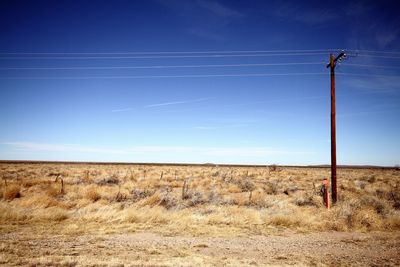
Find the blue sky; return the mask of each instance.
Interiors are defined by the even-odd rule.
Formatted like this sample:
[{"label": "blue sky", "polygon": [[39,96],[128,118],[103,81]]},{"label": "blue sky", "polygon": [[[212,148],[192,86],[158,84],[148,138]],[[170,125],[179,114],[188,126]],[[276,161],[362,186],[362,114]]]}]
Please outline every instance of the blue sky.
[{"label": "blue sky", "polygon": [[338,1],[330,3],[323,1],[204,1],[153,0],[149,1],[1,1],[0,9],[0,159],[90,161],[225,163],[309,165],[330,163],[330,72],[325,66],[331,52],[336,54],[343,48],[349,57],[337,66],[337,142],[338,164],[368,164],[392,166],[400,163],[400,87],[400,18],[394,1]]}]

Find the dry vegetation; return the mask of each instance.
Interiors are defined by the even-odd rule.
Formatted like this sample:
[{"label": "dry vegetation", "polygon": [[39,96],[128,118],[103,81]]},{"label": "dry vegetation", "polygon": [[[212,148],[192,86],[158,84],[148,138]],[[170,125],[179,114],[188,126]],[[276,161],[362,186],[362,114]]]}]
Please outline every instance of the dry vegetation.
[{"label": "dry vegetation", "polygon": [[[149,232],[171,236],[216,236],[223,237],[265,235],[287,230],[310,233],[324,231],[365,232],[379,231],[397,233],[400,229],[400,171],[393,169],[342,169],[338,170],[339,184],[339,203],[329,210],[324,208],[319,188],[324,177],[329,177],[329,169],[323,168],[241,167],[215,166],[162,166],[65,164],[11,164],[1,163],[0,168],[1,181],[0,190],[0,234],[23,233],[24,229],[53,235],[72,236],[83,235],[102,235],[120,233]],[[15,263],[11,253],[5,252],[4,245],[0,250],[0,264]]]}]

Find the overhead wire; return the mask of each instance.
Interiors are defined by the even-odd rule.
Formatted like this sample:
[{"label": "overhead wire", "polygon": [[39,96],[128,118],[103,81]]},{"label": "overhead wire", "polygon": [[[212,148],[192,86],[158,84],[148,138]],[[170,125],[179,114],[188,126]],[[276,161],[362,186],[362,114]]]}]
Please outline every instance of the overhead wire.
[{"label": "overhead wire", "polygon": [[289,62],[285,63],[253,63],[245,64],[247,63],[241,64],[209,64],[187,65],[164,65],[142,66],[88,66],[80,67],[82,66],[62,67],[0,67],[0,70],[71,70],[78,69],[82,70],[99,69],[157,69],[180,68],[206,68],[229,67],[247,67],[270,66],[280,66],[303,65],[315,65],[324,64],[324,62]]},{"label": "overhead wire", "polygon": [[350,53],[346,55],[349,55],[347,56],[362,57],[378,58],[393,59],[400,59],[400,56],[395,56],[383,55],[379,55],[363,54],[357,54],[359,53],[353,54]]},{"label": "overhead wire", "polygon": [[[303,75],[307,76],[314,75],[327,75],[330,73],[324,72],[299,72],[297,73],[256,73],[234,74],[214,74],[174,75],[152,75],[114,76],[30,76],[0,77],[0,79],[13,80],[27,80],[31,79],[33,80],[40,79],[38,80],[45,79],[57,80],[68,79],[130,79],[134,79],[157,78],[193,78],[216,77],[255,77],[278,76],[299,76]],[[372,74],[354,73],[346,72],[337,72],[335,73],[340,75],[355,76],[378,77],[396,78],[400,78],[400,76],[396,75]]]},{"label": "overhead wire", "polygon": [[[208,68],[231,67],[252,67],[275,66],[285,66],[308,65],[325,65],[325,62],[289,62],[285,63],[263,63],[223,64],[209,64],[187,65],[162,65],[140,66],[86,66],[56,67],[0,67],[0,70],[76,70],[91,70],[126,69],[158,69],[181,68]],[[396,69],[400,69],[400,66],[381,65],[369,64],[346,63],[346,64],[342,66],[359,67],[368,67],[379,68]]]},{"label": "overhead wire", "polygon": [[[149,52],[87,52],[89,53],[81,52],[76,53],[66,52],[31,52],[0,53],[0,55],[13,55],[11,56],[0,56],[0,59],[8,59],[19,60],[24,59],[37,60],[50,59],[48,60],[67,59],[81,60],[92,59],[159,59],[182,58],[217,58],[240,57],[304,56],[325,55],[327,51],[336,50],[340,49],[313,49],[308,50],[245,50],[205,51]],[[63,66],[59,67],[55,66],[47,67],[35,66],[31,67],[27,66],[21,67],[0,67],[0,70],[102,70],[125,69],[157,69],[204,68],[254,67],[309,65],[317,65],[326,63],[321,61],[315,62],[290,62],[268,63],[248,63],[226,64],[206,64],[172,65],[128,66]],[[305,73],[246,73],[224,74],[162,75],[107,76],[64,76],[56,77],[52,76],[12,77],[0,77],[0,79],[121,79],[154,78],[219,77],[284,76],[291,75],[320,75],[325,73]],[[349,56],[372,57],[394,59],[400,59],[400,56],[394,56],[390,54],[400,54],[400,52],[389,51],[355,50],[349,49]],[[364,64],[348,63],[344,66],[357,67],[368,67],[394,69],[399,69],[399,66],[387,65]],[[399,77],[394,75],[368,74],[363,74],[343,72],[337,74],[348,75],[386,77]]]},{"label": "overhead wire", "polygon": [[123,51],[113,52],[0,52],[0,55],[137,55],[178,54],[222,54],[245,53],[287,53],[310,52],[333,52],[342,51],[363,53],[374,54],[395,54],[400,55],[400,51],[374,50],[357,49],[335,48],[325,49],[298,49],[276,50],[220,50],[198,51],[129,51],[121,52]]},{"label": "overhead wire", "polygon": [[400,78],[400,75],[393,75],[377,74],[369,74],[359,73],[343,72],[336,72],[336,74],[342,75],[355,76],[359,76],[374,77],[378,77],[395,78]]},{"label": "overhead wire", "polygon": [[306,76],[313,75],[328,75],[328,73],[324,72],[303,73],[257,73],[235,74],[210,74],[188,75],[146,75],[124,76],[36,76],[28,77],[24,76],[18,77],[19,76],[13,77],[0,77],[0,79],[11,80],[40,80],[45,79],[56,80],[60,80],[67,79],[65,80],[75,79],[79,80],[80,79],[134,79],[157,78],[195,78],[218,77],[254,77],[277,76],[295,76],[308,75]]},{"label": "overhead wire", "polygon": [[140,55],[173,54],[218,54],[249,53],[287,53],[310,52],[322,52],[337,51],[342,49],[310,49],[288,50],[222,50],[200,51],[157,51],[153,52],[149,51],[133,52],[0,52],[0,55]]},{"label": "overhead wire", "polygon": [[384,54],[396,54],[400,55],[400,51],[386,51],[370,50],[354,49],[344,49],[345,51],[352,52],[367,53]]},{"label": "overhead wire", "polygon": [[342,66],[349,66],[366,67],[381,68],[396,69],[400,69],[400,66],[396,66],[382,65],[366,64],[349,63],[347,63],[344,65]]},{"label": "overhead wire", "polygon": [[22,59],[37,60],[52,60],[66,59],[70,60],[71,59],[75,60],[84,59],[154,59],[177,58],[217,58],[240,57],[262,57],[285,56],[295,56],[318,55],[324,55],[327,53],[319,52],[312,52],[308,53],[281,53],[259,54],[227,54],[191,55],[156,55],[134,56],[39,56],[41,57],[36,56],[32,56],[26,57],[28,56],[16,57],[6,57],[2,56],[0,59],[5,60],[18,60]]}]

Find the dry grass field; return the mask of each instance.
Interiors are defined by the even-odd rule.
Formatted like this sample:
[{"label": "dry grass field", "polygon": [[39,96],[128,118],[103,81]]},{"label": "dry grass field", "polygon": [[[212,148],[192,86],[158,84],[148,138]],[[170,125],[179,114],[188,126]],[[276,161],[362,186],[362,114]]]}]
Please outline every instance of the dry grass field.
[{"label": "dry grass field", "polygon": [[322,179],[329,176],[330,170],[326,168],[266,167],[239,167],[206,165],[200,166],[88,164],[40,163],[0,163],[0,265],[11,266],[233,266],[297,265],[312,266],[337,265],[390,265],[395,266],[400,264],[400,171],[395,169],[358,169],[344,168],[338,170],[339,203],[329,210],[324,207],[319,192]]}]

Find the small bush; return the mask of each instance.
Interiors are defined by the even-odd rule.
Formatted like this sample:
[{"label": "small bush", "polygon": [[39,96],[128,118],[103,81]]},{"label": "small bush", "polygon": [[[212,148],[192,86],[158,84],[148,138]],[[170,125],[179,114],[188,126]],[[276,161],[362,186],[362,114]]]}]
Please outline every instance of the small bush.
[{"label": "small bush", "polygon": [[378,214],[384,214],[386,213],[386,209],[385,205],[382,201],[375,197],[371,196],[363,196],[362,198],[361,196],[360,203],[361,205],[367,208],[372,208]]},{"label": "small bush", "polygon": [[30,180],[25,180],[22,182],[22,186],[26,188],[27,188],[38,185],[43,184],[48,184],[51,182],[46,180],[45,181],[36,179],[28,179]]},{"label": "small bush", "polygon": [[254,192],[250,200],[249,201],[249,205],[259,208],[268,208],[272,206],[265,196],[265,192],[259,190]]},{"label": "small bush", "polygon": [[21,197],[20,188],[19,186],[11,186],[7,188],[6,188],[4,192],[3,193],[3,198],[10,201],[16,198],[20,198]]},{"label": "small bush", "polygon": [[356,187],[357,187],[362,190],[365,189],[365,188],[367,184],[365,181],[356,180],[354,183]]},{"label": "small bush", "polygon": [[101,199],[101,195],[98,192],[94,187],[92,187],[86,190],[86,194],[85,197],[90,200],[94,202],[99,201],[97,200]]},{"label": "small bush", "polygon": [[376,180],[376,176],[374,175],[370,176],[367,178],[367,180],[369,183],[374,183]]},{"label": "small bush", "polygon": [[56,207],[53,207],[43,210],[37,214],[35,218],[38,220],[47,221],[54,221],[59,222],[68,219],[69,215],[68,212],[63,209]]},{"label": "small bush", "polygon": [[267,224],[270,225],[281,227],[299,227],[303,225],[304,221],[303,219],[297,216],[291,215],[293,216],[287,215],[276,215],[269,218],[267,220]]},{"label": "small bush", "polygon": [[397,191],[395,191],[396,189],[393,190],[387,193],[387,197],[389,200],[393,202],[393,205],[392,205],[394,209],[399,210],[400,208],[400,193]]},{"label": "small bush", "polygon": [[198,191],[194,191],[196,192],[190,192],[192,193],[188,194],[187,202],[188,206],[193,207],[191,206],[196,206],[196,205],[205,203],[205,200],[203,194]]},{"label": "small bush", "polygon": [[162,195],[160,200],[159,205],[167,209],[169,209],[173,208],[177,206],[177,199],[172,196],[169,194],[164,194]]},{"label": "small bush", "polygon": [[221,203],[221,197],[217,192],[213,190],[213,192],[212,190],[208,196],[208,202],[212,204],[217,204],[217,205]]},{"label": "small bush", "polygon": [[307,195],[306,196],[300,197],[295,199],[294,202],[297,206],[318,206],[313,197],[314,196]]},{"label": "small bush", "polygon": [[47,192],[46,192],[48,196],[55,197],[57,197],[63,194],[61,192],[60,189],[58,189],[52,186],[50,186],[47,190]]},{"label": "small bush", "polygon": [[125,194],[119,193],[115,196],[114,201],[117,202],[123,202],[127,200],[127,196]]},{"label": "small bush", "polygon": [[294,193],[299,190],[297,186],[290,186],[286,188],[283,192],[284,194],[289,195],[293,193]]},{"label": "small bush", "polygon": [[277,165],[273,164],[274,165],[269,166],[269,171],[272,172],[277,171]]},{"label": "small bush", "polygon": [[136,202],[140,200],[144,199],[153,195],[155,192],[154,190],[144,189],[133,189],[131,192],[131,196],[133,201]]},{"label": "small bush", "polygon": [[265,190],[267,194],[271,194],[276,195],[278,192],[278,183],[274,182],[271,182],[269,183],[267,188],[265,188]]},{"label": "small bush", "polygon": [[177,206],[177,201],[174,197],[167,193],[161,193],[157,192],[152,195],[144,200],[143,199],[142,205],[144,206],[148,206],[152,207],[157,206],[161,206],[167,209],[170,209]]},{"label": "small bush", "polygon": [[235,184],[229,184],[227,188],[227,191],[230,193],[238,193],[242,192],[241,188],[237,187],[239,186]]},{"label": "small bush", "polygon": [[119,184],[119,179],[115,176],[110,176],[112,177],[108,177],[96,182],[96,184],[102,186],[106,185],[110,185]]},{"label": "small bush", "polygon": [[381,189],[376,189],[375,191],[375,195],[379,198],[387,198],[388,194],[389,193]]},{"label": "small bush", "polygon": [[386,211],[385,205],[378,199],[374,197],[369,196],[365,196],[358,200],[356,199],[351,199],[340,202],[337,206],[333,208],[336,218],[330,221],[329,225],[330,224],[334,230],[349,230],[353,229],[362,230],[376,230],[382,228],[384,216],[382,216]]},{"label": "small bush", "polygon": [[158,191],[150,196],[144,199],[145,200],[141,203],[145,206],[151,206],[151,207],[159,205],[161,201],[161,195]]},{"label": "small bush", "polygon": [[380,229],[382,225],[382,220],[380,216],[376,213],[374,209],[370,208],[367,208],[360,210],[355,214],[354,219],[354,226],[359,229],[366,230]]},{"label": "small bush", "polygon": [[255,188],[254,182],[253,184],[251,181],[245,180],[247,181],[239,181],[238,185],[239,187],[242,191],[243,192],[250,192],[254,190],[255,190],[256,186]]},{"label": "small bush", "polygon": [[218,177],[220,174],[220,172],[218,171],[216,171],[212,173],[211,176],[214,177]]}]

